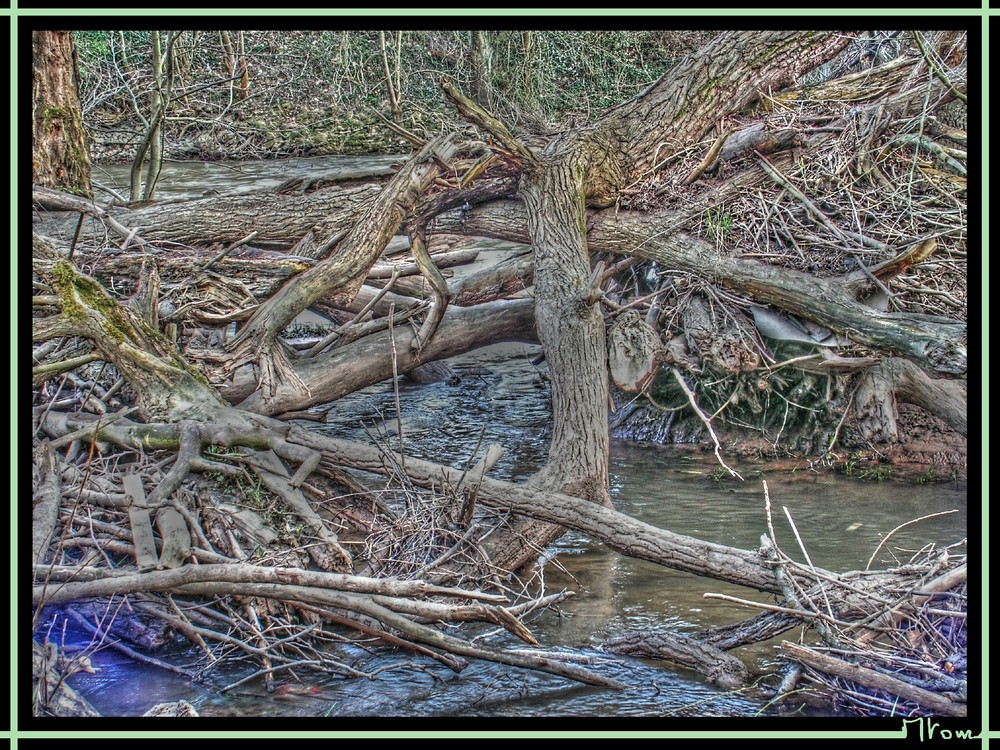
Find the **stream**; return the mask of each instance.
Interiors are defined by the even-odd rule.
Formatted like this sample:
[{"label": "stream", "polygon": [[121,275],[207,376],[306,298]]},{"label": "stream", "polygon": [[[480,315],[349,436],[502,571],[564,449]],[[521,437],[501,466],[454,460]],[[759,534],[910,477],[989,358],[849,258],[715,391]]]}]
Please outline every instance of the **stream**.
[{"label": "stream", "polygon": [[[111,649],[101,649],[93,658],[96,674],[77,673],[69,680],[103,715],[140,715],[157,702],[189,700],[203,716],[702,716],[749,716],[801,711],[827,716],[833,709],[771,706],[760,696],[720,691],[693,674],[644,661],[603,653],[597,648],[604,639],[632,630],[689,632],[750,617],[756,610],[702,596],[708,591],[766,602],[766,595],[623,557],[583,535],[571,531],[557,542],[544,572],[547,591],[574,590],[577,595],[527,623],[541,646],[597,660],[585,666],[634,687],[620,692],[578,685],[554,676],[476,661],[459,674],[409,653],[344,647],[338,656],[367,671],[384,670],[376,680],[348,679],[317,683],[314,694],[287,696],[266,694],[260,684],[248,684],[225,695],[175,675],[134,662]],[[805,459],[795,468],[725,459],[746,481],[725,478],[710,451],[612,441],[611,494],[616,508],[648,523],[713,542],[754,550],[767,530],[763,483],[767,482],[779,545],[794,559],[805,560],[798,538],[813,564],[836,571],[864,569],[886,535],[910,520],[943,513],[898,529],[874,557],[872,567],[886,567],[906,560],[927,544],[948,545],[967,536],[967,488],[965,483],[872,481],[811,468]],[[521,481],[543,464],[549,439],[549,394],[544,365],[531,364],[540,347],[520,344],[490,346],[448,361],[459,377],[427,385],[398,380],[403,443],[407,455],[463,467],[479,444],[500,443],[506,452],[490,476]],[[325,157],[254,163],[171,164],[159,197],[191,197],[211,188],[231,192],[275,186],[290,176],[328,176],[340,169],[362,174],[389,166],[396,158]],[[343,438],[365,440],[373,433],[398,441],[393,383],[385,381],[336,402],[325,423],[303,422],[303,426]],[[734,650],[752,669],[776,664],[776,642]],[[127,166],[95,170],[95,179],[120,183]],[[212,675],[219,686],[243,676],[235,671],[231,676]],[[491,645],[518,646],[502,639]],[[796,640],[797,630],[783,637]]]}]

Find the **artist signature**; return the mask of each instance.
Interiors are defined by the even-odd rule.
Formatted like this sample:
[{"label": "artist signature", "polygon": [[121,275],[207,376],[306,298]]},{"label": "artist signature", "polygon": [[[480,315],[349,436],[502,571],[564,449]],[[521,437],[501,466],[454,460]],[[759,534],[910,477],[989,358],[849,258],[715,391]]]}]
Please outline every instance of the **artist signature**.
[{"label": "artist signature", "polygon": [[934,722],[930,717],[907,719],[903,719],[903,738],[914,738],[921,742],[933,740],[964,740],[979,739],[982,735],[973,733],[972,729],[957,729],[941,728],[940,723]]}]

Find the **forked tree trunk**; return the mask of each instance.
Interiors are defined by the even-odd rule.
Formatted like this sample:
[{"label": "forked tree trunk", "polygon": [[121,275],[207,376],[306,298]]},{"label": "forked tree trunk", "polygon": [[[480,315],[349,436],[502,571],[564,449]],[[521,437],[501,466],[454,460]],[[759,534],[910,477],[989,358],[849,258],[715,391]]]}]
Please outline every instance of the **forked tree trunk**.
[{"label": "forked tree trunk", "polygon": [[[737,32],[723,35],[635,99],[609,111],[590,128],[570,132],[550,143],[539,158],[533,158],[500,127],[493,127],[495,138],[518,153],[525,162],[526,178],[520,193],[524,202],[535,264],[536,327],[548,359],[553,401],[553,437],[547,464],[531,483],[552,491],[564,491],[608,506],[608,361],[603,318],[597,306],[600,295],[600,274],[591,272],[586,205],[610,205],[623,189],[652,167],[661,142],[688,144],[701,138],[717,120],[746,106],[759,97],[760,86],[784,86],[841,49],[847,41],[828,33],[806,34],[787,32],[755,33]],[[524,563],[560,533],[558,528],[541,522],[520,520],[491,539],[487,548],[496,563],[511,569]],[[489,118],[479,118],[481,124],[490,127]]]}]

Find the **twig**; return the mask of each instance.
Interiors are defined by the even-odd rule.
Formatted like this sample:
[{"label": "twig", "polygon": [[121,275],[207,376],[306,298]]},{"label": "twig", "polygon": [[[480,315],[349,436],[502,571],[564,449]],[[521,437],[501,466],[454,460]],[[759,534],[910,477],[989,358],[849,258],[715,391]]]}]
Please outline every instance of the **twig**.
[{"label": "twig", "polygon": [[896,532],[912,524],[935,517],[958,513],[957,509],[945,511],[927,515],[916,518],[899,525],[889,532],[880,542],[869,559],[864,570],[869,570],[871,565],[879,551]]},{"label": "twig", "polygon": [[393,387],[397,426],[397,437],[400,468],[405,467],[405,456],[403,446],[403,427],[401,415],[401,408],[399,395],[398,378],[398,357],[393,328],[394,304],[390,304],[388,319],[388,328],[392,357]]},{"label": "twig", "polygon": [[[791,527],[800,549],[804,556],[811,572],[815,575],[816,571],[814,564],[813,564],[796,526],[787,507],[781,506]],[[831,618],[833,617],[833,610],[828,597],[826,589],[821,580],[817,578],[817,583],[826,602],[828,612]]]},{"label": "twig", "polygon": [[[426,279],[432,290],[434,298],[423,324],[410,344],[411,351],[419,351],[430,340],[444,316],[448,305],[450,294],[447,283],[427,251],[423,227],[411,232],[411,251],[422,276]],[[394,351],[394,369],[395,367],[395,349]]]},{"label": "twig", "polygon": [[929,50],[927,49],[923,35],[920,31],[913,31],[912,35],[924,59],[935,76],[945,85],[949,92],[962,102],[967,104],[967,96],[957,89],[951,81],[938,66],[936,61],[932,57]]},{"label": "twig", "polygon": [[373,298],[349,321],[328,334],[302,355],[303,359],[312,357],[320,353],[343,333],[349,327],[363,320],[367,315],[391,289],[400,275],[399,266],[393,266],[389,280],[383,288],[379,290]]},{"label": "twig", "polygon": [[683,185],[689,185],[696,181],[712,164],[718,156],[724,145],[732,133],[732,129],[728,128],[723,129],[717,139],[712,145],[699,165],[681,181]]},{"label": "twig", "polygon": [[[219,694],[224,694],[230,692],[238,687],[261,677],[268,677],[279,671],[290,670],[298,667],[309,666],[316,668],[324,666],[323,661],[319,659],[302,659],[295,661],[286,663],[276,666],[256,671],[249,675],[225,686],[219,689]],[[370,677],[370,675],[347,667],[348,671],[359,677]],[[346,665],[338,663],[343,669]],[[323,697],[318,695],[317,698]]]},{"label": "twig", "polygon": [[733,476],[743,481],[743,477],[726,464],[721,455],[721,445],[708,417],[697,405],[694,394],[690,389],[676,368],[671,368],[672,374],[686,395],[694,412],[707,428],[713,440],[715,447],[715,455],[720,464]]},{"label": "twig", "polygon": [[195,675],[190,671],[161,660],[139,653],[119,641],[113,640],[104,641],[108,633],[106,629],[96,627],[87,619],[70,608],[67,613],[79,624],[94,635],[100,635],[103,641],[110,647],[122,653],[135,661],[151,665],[161,669],[181,675],[189,679],[194,679]]},{"label": "twig", "polygon": [[846,627],[851,625],[851,623],[836,619],[822,613],[791,607],[786,607],[748,600],[725,594],[706,592],[702,597],[706,599],[720,600],[769,611],[786,614],[803,619],[823,621]]},{"label": "twig", "polygon": [[214,264],[236,249],[252,240],[258,234],[258,230],[254,230],[244,237],[238,240],[225,248],[210,260],[200,269],[198,273],[202,273],[209,270]]}]

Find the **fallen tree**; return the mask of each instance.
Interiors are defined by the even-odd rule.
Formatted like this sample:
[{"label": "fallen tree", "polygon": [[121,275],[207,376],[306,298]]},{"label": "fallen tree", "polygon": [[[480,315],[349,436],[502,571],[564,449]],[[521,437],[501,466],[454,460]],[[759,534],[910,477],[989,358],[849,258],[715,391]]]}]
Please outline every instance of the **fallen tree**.
[{"label": "fallen tree", "polygon": [[[553,136],[533,149],[448,80],[441,89],[482,139],[443,134],[427,142],[388,180],[267,196],[219,197],[162,205],[101,208],[44,188],[33,191],[38,210],[79,212],[80,222],[40,220],[33,242],[36,407],[45,403],[52,379],[99,360],[121,376],[100,395],[83,398],[102,419],[36,409],[36,426],[52,440],[36,463],[35,603],[39,606],[91,596],[152,594],[233,596],[246,613],[239,648],[261,657],[264,676],[275,673],[260,617],[349,625],[459,668],[459,657],[487,658],[608,686],[608,679],[553,660],[482,648],[437,632],[425,622],[478,619],[533,642],[518,614],[548,601],[536,596],[518,605],[488,594],[570,527],[588,533],[624,554],[788,597],[773,563],[754,550],[734,550],[659,530],[612,510],[608,490],[609,344],[612,360],[635,356],[618,384],[654,400],[666,377],[676,383],[719,446],[711,423],[731,404],[754,399],[737,387],[711,415],[685,380],[725,373],[768,393],[781,368],[828,379],[827,393],[851,391],[836,416],[832,445],[851,407],[867,419],[866,435],[897,438],[895,397],[902,394],[964,434],[965,309],[943,315],[922,300],[945,298],[925,270],[937,262],[949,269],[964,259],[962,156],[951,131],[924,132],[927,101],[945,105],[963,85],[960,64],[947,75],[913,50],[862,79],[848,75],[803,94],[798,80],[846,50],[851,37],[830,32],[726,32],[634,98],[583,126]],[[279,418],[495,341],[537,341],[543,346],[552,396],[553,432],[546,465],[524,484],[486,478],[490,460],[463,471],[316,434]],[[195,473],[221,482],[258,481],[300,520],[300,530],[273,553],[290,562],[279,570],[238,562],[281,536],[265,519],[231,511],[216,491],[191,494]],[[439,234],[497,237],[532,249],[448,284],[432,251]],[[406,572],[428,582],[400,593],[353,575],[360,562],[338,528],[405,550]],[[76,466],[106,442],[135,453],[177,452],[168,472],[147,464],[148,482],[82,476]],[[909,580],[899,571],[842,577],[813,570],[796,572],[811,588],[830,576],[847,581],[837,612]],[[109,515],[97,546],[73,532],[65,512],[66,484]],[[345,468],[394,477],[403,496],[423,499],[392,507],[344,473]],[[130,569],[85,580],[89,566],[61,562],[68,550],[90,546]],[[289,332],[294,319],[311,308],[337,323],[300,345]],[[314,506],[337,495],[337,485],[371,501],[368,510],[341,506],[337,525]],[[128,386],[140,423],[123,410],[109,417],[112,394]],[[880,98],[854,109],[837,103],[880,80]],[[789,340],[810,349],[781,362],[770,350]],[[202,624],[171,617],[196,642],[208,633]],[[386,251],[401,232],[411,255],[400,261]],[[170,244],[218,244],[200,257]],[[887,214],[908,207],[906,221],[887,221]],[[425,600],[438,595],[458,598],[456,605]],[[124,281],[127,299],[107,292]],[[418,526],[420,545],[403,543]],[[419,271],[420,285],[399,278]],[[330,668],[315,649],[311,663]]]}]

